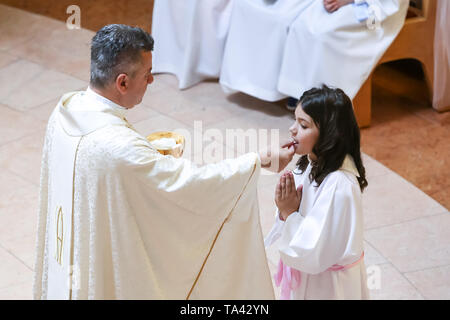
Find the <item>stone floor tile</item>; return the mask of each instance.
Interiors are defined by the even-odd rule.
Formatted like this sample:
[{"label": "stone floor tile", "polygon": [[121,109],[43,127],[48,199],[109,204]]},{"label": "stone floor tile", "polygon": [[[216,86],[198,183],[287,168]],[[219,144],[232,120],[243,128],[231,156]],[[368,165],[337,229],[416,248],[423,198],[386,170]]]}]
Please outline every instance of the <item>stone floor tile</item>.
[{"label": "stone floor tile", "polygon": [[19,139],[28,135],[45,130],[46,124],[44,121],[37,120],[36,118],[32,116],[22,112],[14,110],[4,105],[0,104],[0,146],[15,140]]},{"label": "stone floor tile", "polygon": [[439,215],[422,218],[385,227],[378,228],[365,231],[365,239],[381,254],[401,272],[409,272],[418,271],[423,269],[442,266],[450,264],[450,213],[439,214]]},{"label": "stone floor tile", "polygon": [[87,83],[73,77],[53,70],[47,69],[34,63],[24,60],[19,60],[1,69],[0,78],[0,84],[12,83],[9,85],[2,85],[3,89],[0,89],[0,102],[16,110],[26,110],[35,107],[59,97],[68,92],[87,87]]},{"label": "stone floor tile", "polygon": [[[410,282],[390,264],[384,264],[378,265],[379,269],[368,269],[368,286],[370,290],[370,300],[423,300],[424,298]],[[378,282],[370,277],[377,277],[377,273],[380,275],[379,282]],[[377,287],[378,283],[380,287]]]},{"label": "stone floor tile", "polygon": [[42,130],[40,131],[36,131],[35,133],[0,146],[0,168],[8,170],[36,185],[39,185],[40,174],[41,158],[45,132]]},{"label": "stone floor tile", "polygon": [[16,285],[26,283],[28,284],[32,282],[32,271],[28,268],[19,260],[7,251],[2,247],[0,245],[0,289],[8,288]]},{"label": "stone floor tile", "polygon": [[407,279],[411,282],[426,299],[441,300],[450,300],[450,265],[440,267],[423,270],[404,274]]},{"label": "stone floor tile", "polygon": [[363,191],[363,203],[365,228],[370,229],[402,222],[422,217],[438,214],[447,211],[445,208],[407,181],[395,173],[392,173],[370,178],[368,187]]},{"label": "stone floor tile", "polygon": [[32,292],[32,285],[31,281],[27,281],[22,283],[13,285],[5,288],[0,289],[0,300],[31,300],[33,299]]}]

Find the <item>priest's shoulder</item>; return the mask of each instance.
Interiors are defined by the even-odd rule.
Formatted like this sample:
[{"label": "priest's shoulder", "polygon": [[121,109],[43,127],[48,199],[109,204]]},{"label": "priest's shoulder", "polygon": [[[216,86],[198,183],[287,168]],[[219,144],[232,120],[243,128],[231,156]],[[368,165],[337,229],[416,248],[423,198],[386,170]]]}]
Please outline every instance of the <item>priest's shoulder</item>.
[{"label": "priest's shoulder", "polygon": [[100,146],[104,149],[109,149],[112,157],[119,158],[127,156],[131,153],[136,152],[136,150],[143,146],[147,148],[151,148],[149,142],[140,134],[134,130],[126,126],[122,125],[111,125],[96,131],[90,138],[90,139],[95,145]]}]

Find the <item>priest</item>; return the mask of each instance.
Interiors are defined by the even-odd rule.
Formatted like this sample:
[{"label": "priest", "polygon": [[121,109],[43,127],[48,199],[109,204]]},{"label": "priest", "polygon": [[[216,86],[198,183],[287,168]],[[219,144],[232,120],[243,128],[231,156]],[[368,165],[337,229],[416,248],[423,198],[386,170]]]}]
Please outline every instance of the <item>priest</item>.
[{"label": "priest", "polygon": [[[34,299],[273,299],[273,290],[265,254],[259,221],[256,189],[260,166],[267,166],[278,171],[284,168],[293,157],[293,148],[258,153],[249,153],[235,159],[230,159],[200,167],[187,160],[161,155],[126,120],[126,110],[140,103],[148,85],[152,82],[152,58],[153,38],[142,29],[121,25],[107,25],[97,32],[92,41],[91,52],[91,75],[89,88],[85,91],[68,93],[63,96],[50,117],[44,142],[40,186],[40,203],[33,291]],[[273,162],[279,163],[279,168],[274,169]]]}]

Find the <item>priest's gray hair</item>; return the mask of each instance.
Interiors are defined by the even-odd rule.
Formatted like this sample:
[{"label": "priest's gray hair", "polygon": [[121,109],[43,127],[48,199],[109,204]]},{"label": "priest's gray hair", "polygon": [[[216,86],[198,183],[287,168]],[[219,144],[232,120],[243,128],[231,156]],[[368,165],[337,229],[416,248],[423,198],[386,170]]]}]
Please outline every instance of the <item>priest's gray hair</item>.
[{"label": "priest's gray hair", "polygon": [[96,33],[92,40],[91,47],[90,85],[97,88],[104,88],[108,85],[114,82],[119,74],[124,73],[133,78],[140,65],[141,61],[141,52],[153,51],[154,41],[151,35],[139,27],[135,27],[119,24],[111,24],[105,26]]}]

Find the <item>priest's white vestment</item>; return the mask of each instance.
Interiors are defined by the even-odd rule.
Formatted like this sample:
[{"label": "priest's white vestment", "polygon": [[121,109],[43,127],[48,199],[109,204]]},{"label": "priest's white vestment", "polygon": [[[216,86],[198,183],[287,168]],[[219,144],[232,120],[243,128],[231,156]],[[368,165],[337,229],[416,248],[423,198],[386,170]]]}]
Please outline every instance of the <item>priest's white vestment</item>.
[{"label": "priest's white vestment", "polygon": [[40,205],[33,291],[36,299],[273,299],[273,289],[266,259],[259,219],[259,213],[256,189],[260,168],[259,155],[252,153],[200,167],[187,160],[159,154],[125,119],[126,109],[89,90],[82,92],[75,92],[64,95],[49,119],[43,152],[40,188]]},{"label": "priest's white vestment", "polygon": [[[329,174],[317,189],[315,181],[310,182],[309,176],[311,169],[311,163],[302,174],[298,169],[293,170],[296,187],[303,185],[302,197],[299,210],[293,213],[284,221],[280,220],[277,211],[275,224],[265,239],[266,246],[272,245],[276,240],[282,262],[289,267],[299,270],[301,274],[300,286],[291,291],[290,299],[369,299],[365,266],[363,257],[363,214],[360,188],[356,177],[358,173],[351,156],[347,156],[341,168]],[[333,265],[346,266],[354,264],[351,268],[337,271],[329,270]]]},{"label": "priest's white vestment", "polygon": [[[361,1],[368,3],[365,8],[352,4],[344,6],[330,14],[324,9],[323,0],[317,0],[300,14],[292,24],[286,42],[278,84],[278,89],[281,94],[287,95],[298,99],[304,91],[322,84],[341,88],[349,97],[353,99],[380,59],[403,27],[407,11],[409,0],[373,0]],[[362,18],[358,21],[358,13],[365,9],[367,19]]]},{"label": "priest's white vestment", "polygon": [[286,95],[278,91],[277,87],[286,39],[292,22],[313,0],[241,0],[235,2],[233,7],[220,77],[220,82],[225,92],[230,93],[236,91],[240,91],[263,100],[272,101],[283,99]]},{"label": "priest's white vestment", "polygon": [[153,53],[153,73],[171,73],[177,76],[180,89],[185,89],[205,79],[219,77],[224,47],[228,29],[233,0],[191,0],[187,1],[173,0],[155,0],[154,4],[152,26],[152,35],[156,44]]}]

